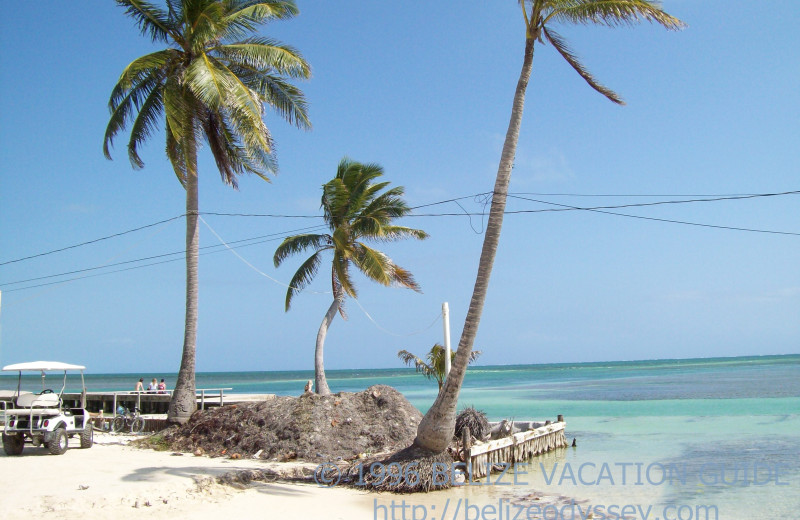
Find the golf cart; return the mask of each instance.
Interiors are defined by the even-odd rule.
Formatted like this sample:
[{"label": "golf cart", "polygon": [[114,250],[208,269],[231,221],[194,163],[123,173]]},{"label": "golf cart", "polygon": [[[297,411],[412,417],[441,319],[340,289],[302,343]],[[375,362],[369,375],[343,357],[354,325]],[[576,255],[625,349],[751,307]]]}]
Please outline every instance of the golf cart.
[{"label": "golf cart", "polygon": [[[93,432],[89,414],[86,408],[86,393],[82,366],[56,362],[37,361],[4,366],[2,371],[19,371],[18,385],[10,408],[5,409],[4,418],[5,429],[2,435],[3,448],[7,455],[21,455],[25,442],[29,442],[34,446],[46,446],[50,453],[60,455],[67,450],[69,438],[77,435],[80,439],[80,448],[90,448],[93,443]],[[68,408],[63,405],[62,397],[66,388],[68,371],[80,371],[81,397],[81,408]],[[23,372],[41,372],[42,391],[36,393],[22,391]],[[65,372],[61,391],[57,393],[45,385],[45,372]]]}]

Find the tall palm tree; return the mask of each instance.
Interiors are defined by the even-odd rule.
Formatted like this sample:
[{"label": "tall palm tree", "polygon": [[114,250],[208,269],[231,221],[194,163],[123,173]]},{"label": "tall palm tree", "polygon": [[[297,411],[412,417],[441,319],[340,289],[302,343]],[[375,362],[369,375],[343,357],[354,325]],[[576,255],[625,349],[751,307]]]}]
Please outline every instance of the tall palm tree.
[{"label": "tall palm tree", "polygon": [[116,0],[140,29],[156,43],[167,43],[167,48],[137,58],[125,68],[111,94],[109,105],[111,115],[105,134],[103,152],[111,160],[110,148],[116,135],[130,125],[129,158],[135,170],[145,166],[138,153],[140,145],[156,131],[163,117],[165,127],[167,156],[180,183],[186,192],[186,307],[183,351],[179,373],[169,407],[168,421],[185,423],[196,408],[195,385],[195,360],[198,305],[198,181],[197,156],[202,138],[207,143],[224,182],[236,189],[238,174],[251,173],[268,180],[267,175],[277,170],[272,137],[263,119],[264,106],[271,106],[281,117],[301,128],[310,128],[304,96],[288,79],[309,78],[311,69],[297,50],[268,38],[250,35],[260,26],[272,20],[291,18],[299,12],[292,0],[166,0],[166,9],[142,0]]},{"label": "tall palm tree", "polygon": [[333,301],[327,311],[318,331],[315,349],[315,391],[319,394],[331,394],[325,376],[323,358],[324,342],[329,326],[338,311],[345,320],[344,301],[347,296],[357,298],[349,267],[354,266],[368,278],[385,286],[396,285],[419,291],[419,287],[410,272],[398,266],[386,254],[366,246],[361,240],[388,242],[408,238],[424,239],[429,235],[421,230],[393,225],[392,221],[405,215],[411,211],[402,198],[405,188],[397,186],[380,193],[390,182],[372,182],[383,174],[383,168],[376,164],[364,164],[344,158],[339,164],[335,178],[324,185],[321,203],[329,233],[321,234],[304,234],[287,237],[278,247],[274,255],[274,264],[277,268],[288,256],[310,249],[315,251],[299,268],[291,279],[285,300],[285,310],[289,311],[293,297],[309,284],[318,272],[324,254],[329,251],[332,255],[331,282]]},{"label": "tall palm tree", "polygon": [[[398,357],[408,366],[414,366],[417,373],[422,373],[427,379],[436,379],[440,392],[446,377],[445,347],[436,343],[426,355],[426,361],[405,350],[398,351]],[[469,364],[473,362],[483,353],[474,349],[470,354]],[[455,358],[456,352],[450,351],[451,361]]]},{"label": "tall palm tree", "polygon": [[562,37],[552,27],[555,23],[576,24],[597,24],[611,27],[634,24],[644,20],[657,23],[670,30],[681,29],[684,23],[663,11],[658,2],[646,0],[519,0],[525,27],[525,41],[523,62],[513,101],[510,120],[502,151],[474,289],[454,362],[449,376],[436,400],[420,423],[414,445],[424,451],[439,453],[445,450],[454,432],[457,401],[481,316],[494,260],[499,241],[508,190],[520,129],[526,90],[531,72],[535,42],[549,43],[589,85],[614,103],[624,104],[618,95],[598,82],[580,62]]}]

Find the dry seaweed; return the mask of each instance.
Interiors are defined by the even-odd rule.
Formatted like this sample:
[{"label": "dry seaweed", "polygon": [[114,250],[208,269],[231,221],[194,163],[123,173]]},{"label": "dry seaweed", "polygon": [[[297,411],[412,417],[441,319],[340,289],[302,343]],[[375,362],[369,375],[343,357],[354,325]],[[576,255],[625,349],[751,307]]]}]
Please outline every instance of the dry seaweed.
[{"label": "dry seaweed", "polygon": [[349,460],[361,455],[385,452],[402,448],[412,444],[421,415],[396,389],[383,385],[376,385],[358,393],[339,393],[325,396],[309,393],[296,397],[280,396],[264,401],[232,405],[196,412],[186,424],[164,432],[164,440],[172,450],[194,452],[199,450],[211,456],[256,455],[263,459],[284,460],[301,459],[311,461]]}]

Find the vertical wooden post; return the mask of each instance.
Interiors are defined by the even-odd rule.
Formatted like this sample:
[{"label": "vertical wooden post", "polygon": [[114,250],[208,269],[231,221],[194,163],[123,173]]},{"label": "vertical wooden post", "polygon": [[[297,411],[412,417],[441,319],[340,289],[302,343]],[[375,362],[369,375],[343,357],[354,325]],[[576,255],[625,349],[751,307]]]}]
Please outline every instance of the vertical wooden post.
[{"label": "vertical wooden post", "polygon": [[[464,454],[464,461],[466,469],[466,477],[468,483],[472,481],[473,472],[471,462],[471,433],[469,427],[465,426],[462,430],[462,446]],[[456,475],[451,475],[450,478],[454,479]]]},{"label": "vertical wooden post", "polygon": [[449,312],[449,306],[447,302],[442,303],[442,313],[444,338],[445,360],[445,380],[449,375],[451,368],[451,348],[450,335]]}]

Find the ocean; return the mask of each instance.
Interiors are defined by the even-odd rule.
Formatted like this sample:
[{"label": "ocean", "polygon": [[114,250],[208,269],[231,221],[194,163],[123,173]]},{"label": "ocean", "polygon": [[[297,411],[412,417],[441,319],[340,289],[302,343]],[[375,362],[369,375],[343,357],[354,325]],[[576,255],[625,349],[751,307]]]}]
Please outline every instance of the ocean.
[{"label": "ocean", "polygon": [[[784,518],[800,519],[800,355],[725,358],[469,367],[460,399],[459,408],[471,405],[487,413],[490,419],[552,419],[561,414],[565,416],[568,440],[575,439],[577,446],[535,459],[527,466],[517,467],[516,486],[510,473],[497,485],[464,488],[459,496],[485,504],[492,500],[511,517],[520,504],[551,504],[539,518],[571,518],[554,514],[574,513],[574,518],[588,517],[585,508],[594,507],[592,518],[643,518],[665,520]],[[424,413],[436,397],[437,384],[407,368],[399,369],[333,370],[326,372],[331,390],[355,392],[374,384],[387,384],[396,388]],[[311,371],[197,373],[197,388],[231,388],[230,393],[272,393],[280,395],[300,395],[307,380],[314,378]],[[90,391],[129,390],[139,378],[164,377],[174,382],[174,374],[87,374],[87,386]],[[2,376],[0,390],[16,387],[16,377]],[[540,494],[556,498],[550,501],[534,498]]]}]

